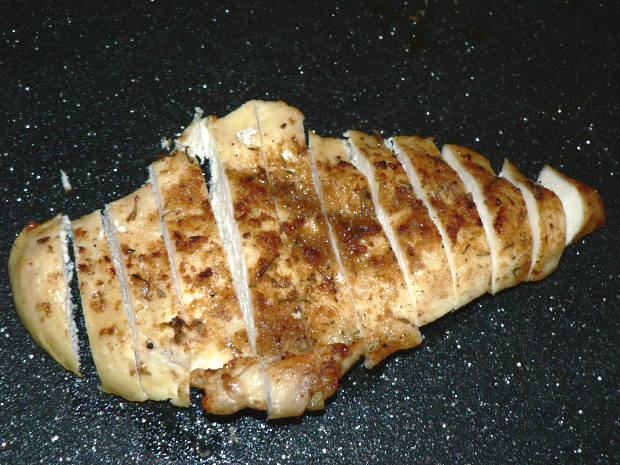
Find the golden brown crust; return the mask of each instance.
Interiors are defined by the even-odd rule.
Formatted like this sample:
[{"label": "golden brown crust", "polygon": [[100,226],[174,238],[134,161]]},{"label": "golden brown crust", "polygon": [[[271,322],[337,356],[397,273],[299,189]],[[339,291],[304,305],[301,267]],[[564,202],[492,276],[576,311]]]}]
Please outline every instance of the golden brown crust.
[{"label": "golden brown crust", "polygon": [[59,363],[66,369],[79,374],[79,356],[72,342],[75,336],[73,325],[66,307],[68,288],[64,272],[62,243],[61,239],[62,215],[59,215],[41,224],[32,222],[25,226],[13,244],[8,262],[9,274],[15,307],[22,322],[37,344],[43,348]]},{"label": "golden brown crust", "polygon": [[342,140],[322,138],[311,132],[310,137],[311,154],[315,161],[322,197],[335,238],[346,278],[360,322],[362,336],[368,345],[367,366],[373,366],[394,351],[415,346],[421,342],[421,337],[413,321],[414,314],[403,275],[388,241],[377,219],[366,178],[350,163],[345,152]]},{"label": "golden brown crust", "polygon": [[520,173],[515,166],[506,159],[501,174],[518,187],[521,191],[528,207],[528,216],[530,220],[534,242],[531,267],[528,274],[528,279],[533,281],[543,279],[556,269],[565,246],[565,214],[560,200],[556,194]]},{"label": "golden brown crust", "polygon": [[364,340],[359,339],[348,345],[339,343],[316,347],[315,352],[317,355],[321,376],[321,384],[322,393],[321,404],[316,406],[310,405],[309,409],[323,408],[322,402],[336,392],[339,384],[339,380],[360,358],[366,352],[366,346]]},{"label": "golden brown crust", "polygon": [[[304,411],[309,400],[303,396],[289,397],[287,401],[278,401],[287,388],[284,381],[293,377],[289,369],[286,376],[280,378],[278,370],[269,369],[269,361],[287,359],[291,355],[300,356],[313,350],[313,341],[308,332],[306,310],[308,301],[303,293],[304,283],[295,265],[299,259],[293,252],[280,224],[276,207],[271,196],[271,190],[266,170],[260,155],[260,138],[256,136],[258,125],[253,101],[220,120],[211,119],[208,124],[212,139],[218,146],[218,156],[226,173],[247,272],[255,329],[256,353],[265,365],[265,375],[268,381],[270,405],[268,414],[271,418]],[[295,365],[300,369],[297,375],[304,379],[314,376],[318,378],[319,366],[301,362]],[[307,355],[308,360],[312,362],[314,355]]]},{"label": "golden brown crust", "polygon": [[271,195],[278,213],[284,246],[290,250],[292,260],[290,264],[299,284],[296,288],[303,304],[303,314],[306,319],[306,327],[314,344],[351,343],[358,337],[356,318],[349,294],[343,279],[339,275],[339,266],[330,242],[327,222],[322,212],[319,200],[313,184],[311,168],[303,130],[303,115],[297,110],[281,102],[257,102],[258,116],[262,135],[263,153],[271,189]]},{"label": "golden brown crust", "polygon": [[184,335],[183,327],[189,323],[183,319],[160,226],[159,215],[150,182],[135,192],[109,205],[110,218],[116,227],[121,256],[127,276],[128,290],[134,317],[141,384],[151,400],[169,400],[176,405],[189,406],[189,350]]},{"label": "golden brown crust", "polygon": [[195,158],[191,158],[181,151],[177,151],[169,156],[165,156],[152,165],[153,178],[158,189],[162,208],[161,214],[168,234],[168,242],[183,306],[183,319],[186,323],[182,328],[183,336],[191,351],[191,369],[217,369],[236,357],[251,357],[252,353],[244,321],[234,288],[226,257],[212,211],[209,196],[199,164]]},{"label": "golden brown crust", "polygon": [[[239,123],[232,118],[237,115],[235,111],[226,117],[210,124],[209,128],[214,139],[221,142],[219,156],[225,168],[234,207],[235,217],[241,238],[254,312],[254,321],[256,329],[256,346],[257,354],[262,357],[277,356],[284,352],[303,352],[309,350],[311,346],[305,331],[304,320],[301,316],[301,303],[288,264],[291,259],[289,251],[282,247],[282,240],[275,206],[270,197],[267,176],[263,167],[259,165],[258,148],[253,151],[243,145],[236,137],[236,132],[243,130],[245,122],[231,126],[229,122]],[[247,123],[256,127],[255,118]]]},{"label": "golden brown crust", "polygon": [[471,175],[481,191],[484,204],[488,213],[489,228],[486,230],[491,243],[491,253],[493,265],[492,291],[495,293],[507,287],[513,286],[526,279],[531,263],[532,237],[527,215],[527,210],[522,195],[516,187],[506,180],[495,175],[488,160],[481,155],[468,148],[454,145],[446,145],[445,149],[450,150],[464,170]]},{"label": "golden brown crust", "polygon": [[421,189],[426,196],[430,207],[434,209],[438,222],[444,230],[444,235],[447,239],[447,250],[450,255],[455,278],[456,308],[462,306],[490,290],[491,284],[492,267],[488,241],[472,196],[466,189],[458,175],[445,161],[431,138],[424,139],[414,136],[398,136],[393,139],[400,149],[402,154],[410,163],[419,181]]},{"label": "golden brown crust", "polygon": [[[312,354],[289,356],[275,366],[270,365],[267,371],[273,381],[271,392],[272,406],[270,415],[289,416],[295,414],[298,405],[307,405],[311,409],[323,408],[322,385],[337,386],[337,379],[325,379],[320,368],[334,363],[332,350],[318,350],[322,346],[350,347],[359,337],[359,331],[350,295],[340,271],[336,257],[330,243],[328,226],[314,187],[309,157],[303,129],[303,116],[298,110],[280,102],[256,101],[262,148],[261,155],[268,177],[271,196],[278,214],[283,247],[290,251],[291,260],[288,264],[295,279],[306,330],[312,345]],[[326,356],[326,360],[321,359],[322,354]]]},{"label": "golden brown crust", "polygon": [[405,170],[392,151],[387,148],[380,137],[349,130],[346,134],[358,155],[366,160],[372,181],[376,187],[377,202],[386,214],[389,226],[394,232],[394,237],[402,253],[404,269],[412,302],[412,308],[415,312],[412,319],[418,327],[427,324],[444,315],[454,308],[454,284],[442,238],[435,224],[429,216],[428,211],[422,200],[418,199]]},{"label": "golden brown crust", "polygon": [[136,359],[136,350],[131,328],[122,298],[121,289],[115,270],[108,244],[103,231],[100,211],[98,210],[73,222],[74,234],[74,248],[79,285],[82,299],[82,307],[89,339],[92,356],[104,391],[116,394],[133,401],[143,401],[148,398],[140,383]]}]

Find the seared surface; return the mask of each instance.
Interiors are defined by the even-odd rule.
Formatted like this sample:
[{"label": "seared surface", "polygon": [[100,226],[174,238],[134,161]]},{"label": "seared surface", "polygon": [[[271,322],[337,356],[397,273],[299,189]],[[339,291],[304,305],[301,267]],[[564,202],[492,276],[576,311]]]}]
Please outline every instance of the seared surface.
[{"label": "seared surface", "polygon": [[309,332],[306,306],[310,301],[303,292],[305,276],[293,265],[298,259],[293,250],[293,244],[284,235],[273,200],[266,170],[261,157],[261,148],[254,102],[250,102],[220,120],[213,119],[207,124],[213,143],[217,145],[217,155],[225,170],[236,222],[242,245],[242,252],[246,267],[253,314],[256,353],[264,367],[267,392],[267,408],[270,417],[297,416],[314,403],[323,403],[322,373],[316,355],[312,352],[314,344]]},{"label": "seared surface", "polygon": [[237,136],[237,132],[252,128],[257,131],[256,113],[252,101],[225,117],[209,123],[209,130],[214,140],[219,146],[219,157],[225,168],[234,209],[235,218],[241,239],[254,312],[254,322],[256,329],[256,351],[260,357],[276,357],[285,352],[306,352],[312,345],[306,333],[301,304],[294,286],[294,279],[286,263],[290,258],[290,251],[283,247],[277,212],[270,195],[267,174],[259,159],[260,139],[255,135],[252,145],[245,145]]},{"label": "seared surface", "polygon": [[415,313],[412,320],[419,326],[429,323],[444,315],[454,308],[454,283],[448,260],[441,236],[422,200],[417,197],[407,174],[392,151],[385,146],[382,137],[349,130],[346,134],[355,151],[367,161],[370,187],[375,186],[377,202],[386,215],[388,226],[393,232],[396,244],[402,257],[401,265],[408,285],[412,306]]},{"label": "seared surface", "polygon": [[421,336],[414,323],[416,316],[401,269],[380,224],[376,216],[368,184],[364,176],[350,162],[345,152],[342,140],[322,138],[310,131],[309,142],[311,154],[315,164],[322,200],[332,229],[347,283],[351,292],[360,323],[362,336],[367,344],[366,366],[371,367],[396,350],[413,347],[421,343]]},{"label": "seared surface", "polygon": [[526,204],[533,239],[532,256],[532,262],[527,276],[527,280],[539,280],[544,278],[557,268],[564,249],[566,230],[565,224],[566,219],[560,198],[550,190],[526,177],[506,158],[500,174],[520,189]]},{"label": "seared surface", "polygon": [[141,383],[149,398],[155,400],[169,400],[176,405],[189,405],[189,369],[190,355],[183,328],[189,323],[183,319],[163,238],[161,234],[159,214],[149,182],[134,193],[109,204],[110,218],[115,228],[119,243],[121,260],[126,273],[131,309],[134,318],[138,361]]},{"label": "seared surface", "polygon": [[[298,294],[307,331],[316,357],[314,362],[321,373],[324,397],[331,395],[344,371],[341,358],[347,359],[345,366],[349,366],[359,358],[362,348],[357,319],[346,285],[330,242],[327,221],[323,213],[313,182],[309,156],[305,140],[302,115],[300,111],[281,102],[256,101],[256,108],[262,148],[261,155],[268,177],[271,196],[278,215],[283,246],[290,250],[291,259],[287,263],[295,277],[294,288]],[[312,408],[322,407],[322,399],[315,397]],[[290,394],[280,395],[280,402],[285,403]],[[275,402],[277,390],[272,388],[272,398]]]},{"label": "seared surface", "polygon": [[480,193],[480,202],[474,197],[490,246],[493,271],[491,289],[493,293],[515,285],[525,279],[529,271],[531,262],[532,238],[525,203],[519,190],[507,180],[496,176],[489,162],[486,158],[470,149],[454,145],[447,145],[442,148],[443,156],[453,169],[457,170],[462,179],[466,176],[470,178],[471,186],[464,180],[470,192],[474,189]]},{"label": "seared surface", "polygon": [[282,237],[291,252],[292,258],[290,265],[294,268],[300,285],[297,289],[302,297],[307,328],[314,343],[323,344],[341,343],[350,344],[359,337],[355,313],[334,252],[330,243],[327,221],[322,212],[318,196],[314,188],[310,163],[303,127],[303,115],[297,110],[281,102],[257,102],[258,117],[261,130],[264,157],[271,188],[271,194],[279,216]]},{"label": "seared surface", "polygon": [[183,336],[191,351],[191,369],[218,369],[235,357],[246,357],[252,355],[245,324],[238,302],[226,258],[210,204],[208,191],[198,161],[180,150],[157,161],[151,167],[155,184],[159,190],[163,222],[167,231],[169,251],[172,258],[183,308],[183,318],[186,323],[182,328]]},{"label": "seared surface", "polygon": [[431,138],[423,139],[418,137],[398,136],[393,139],[402,162],[407,164],[413,175],[412,181],[418,183],[420,188],[443,231],[443,235],[447,240],[447,248],[455,280],[455,308],[460,307],[490,290],[492,270],[491,259],[488,241],[475,204],[470,193],[466,189],[458,175],[443,159]]}]

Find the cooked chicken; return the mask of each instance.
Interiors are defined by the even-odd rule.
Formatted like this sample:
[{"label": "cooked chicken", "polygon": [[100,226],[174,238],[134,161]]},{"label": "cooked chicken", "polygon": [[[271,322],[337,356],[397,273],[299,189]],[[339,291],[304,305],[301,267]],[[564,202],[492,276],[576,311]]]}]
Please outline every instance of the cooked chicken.
[{"label": "cooked chicken", "polygon": [[454,280],[455,309],[490,291],[492,268],[488,241],[475,204],[458,175],[443,159],[432,138],[423,139],[418,137],[400,136],[388,140],[406,172],[417,195],[423,199],[444,240],[443,241]]},{"label": "cooked chicken", "polygon": [[[295,258],[281,228],[276,207],[271,196],[268,176],[260,156],[261,147],[254,101],[250,102],[220,120],[211,119],[208,124],[212,157],[217,157],[224,170],[214,176],[214,183],[228,183],[222,187],[230,192],[228,211],[233,210],[238,232],[232,239],[240,250],[240,254],[232,264],[233,274],[245,278],[236,283],[236,287],[247,287],[249,296],[245,304],[246,320],[254,325],[253,340],[257,356],[261,359],[263,375],[267,389],[268,414],[273,417],[301,414],[315,397],[322,399],[321,373],[313,350],[313,343],[308,330],[303,297],[298,290],[304,283],[293,265]],[[215,208],[215,213],[221,223],[234,221],[232,217],[227,217],[222,210]],[[290,360],[284,369],[280,363],[290,355],[303,355]]]},{"label": "cooked chicken", "polygon": [[189,406],[189,349],[183,335],[183,326],[187,325],[183,319],[161,230],[159,214],[150,182],[135,192],[106,206],[104,220],[116,270],[121,286],[126,289],[126,304],[132,317],[130,323],[133,328],[141,384],[150,400],[170,400],[174,405]]},{"label": "cooked chicken", "polygon": [[320,193],[331,229],[333,239],[339,251],[338,255],[353,301],[360,322],[361,334],[368,346],[365,365],[370,368],[397,350],[415,347],[423,340],[415,324],[418,316],[396,257],[375,213],[369,185],[363,174],[354,168],[346,154],[344,140],[323,138],[310,131],[309,140],[310,152],[314,163],[317,189]]},{"label": "cooked chicken", "polygon": [[[209,413],[229,414],[244,408],[266,409],[270,418],[301,415],[306,409],[319,409],[336,390],[340,377],[364,354],[366,367],[372,367],[396,350],[414,347],[423,339],[417,328],[489,291],[495,292],[526,279],[540,279],[554,269],[564,246],[604,224],[603,204],[595,191],[545,166],[538,179],[550,191],[523,177],[507,160],[498,178],[485,157],[462,147],[445,145],[442,156],[431,139],[401,136],[388,140],[349,130],[347,140],[322,138],[310,131],[308,148],[304,139],[303,114],[281,102],[251,101],[223,118],[202,118],[201,111],[176,143],[177,150],[152,164],[150,181],[136,192],[107,206],[102,220],[99,210],[74,222],[74,246],[84,314],[93,356],[104,389],[132,400],[169,399],[176,405],[189,405],[189,384],[204,389],[203,406]],[[18,313],[37,342],[66,368],[78,371],[77,343],[69,289],[71,269],[66,248],[70,222],[59,217],[41,225],[29,224],[16,239],[8,265]],[[211,179],[208,193],[197,158],[209,160]]]},{"label": "cooked chicken", "polygon": [[524,280],[529,271],[531,262],[532,238],[531,230],[527,218],[527,209],[520,191],[508,181],[496,176],[488,160],[481,155],[467,148],[454,145],[447,145],[442,148],[442,154],[447,163],[458,173],[474,200],[489,242],[492,265],[492,281],[491,290],[494,294],[505,288],[513,286]]},{"label": "cooked chicken", "polygon": [[260,410],[266,410],[268,406],[267,389],[264,380],[265,375],[261,361],[255,357],[239,357],[233,359],[221,368],[217,370],[195,370],[192,374],[192,384],[203,389],[204,395],[202,401],[202,406],[207,412],[222,415],[228,415],[245,408],[250,408]]},{"label": "cooked chicken", "polygon": [[134,401],[145,401],[148,397],[141,385],[136,356],[136,346],[129,316],[126,312],[121,288],[112,259],[112,255],[103,230],[101,212],[98,210],[73,222],[74,238],[74,250],[83,311],[92,355],[104,391],[116,394]]},{"label": "cooked chicken", "polygon": [[68,252],[68,240],[71,230],[68,218],[63,215],[59,215],[41,224],[33,222],[26,225],[13,244],[8,263],[9,275],[16,309],[23,323],[38,344],[43,348],[59,363],[65,368],[78,374],[80,367],[77,332],[73,315],[73,306],[69,284],[72,278],[73,269]]},{"label": "cooked chicken", "polygon": [[[301,310],[323,382],[323,399],[333,393],[331,386],[336,385],[343,372],[359,358],[363,347],[354,309],[334,252],[330,243],[327,221],[322,211],[318,196],[314,188],[310,161],[304,135],[303,114],[282,102],[255,101],[261,144],[261,161],[267,173],[271,196],[277,211],[283,246],[290,250],[291,262],[287,264],[296,277],[293,287],[297,293]],[[316,395],[310,408],[322,408],[322,399]],[[334,352],[344,356],[344,360],[334,360]],[[278,395],[278,391],[272,390],[272,402]]]},{"label": "cooked chicken", "polygon": [[314,343],[326,345],[337,343],[349,345],[360,337],[354,309],[335,255],[330,243],[327,221],[323,214],[318,196],[314,188],[309,156],[303,130],[303,115],[297,110],[281,102],[257,102],[258,121],[262,138],[264,160],[268,175],[273,200],[277,210],[283,237],[293,256],[293,264],[300,278],[298,290],[301,296],[307,328]]},{"label": "cooked chicken", "polygon": [[365,134],[358,131],[349,131],[344,135],[349,137],[351,158],[354,165],[367,177],[378,218],[388,238],[403,272],[416,313],[414,321],[417,326],[427,324],[444,315],[454,308],[455,302],[453,277],[441,236],[423,201],[418,198],[407,174],[394,154],[378,136]]},{"label": "cooked chicken", "polygon": [[191,356],[190,369],[218,369],[234,358],[252,356],[252,350],[247,335],[245,324],[234,289],[225,253],[218,233],[202,171],[196,159],[181,151],[176,151],[172,155],[161,158],[149,167],[160,213],[177,292],[181,299],[184,341],[189,345]]},{"label": "cooked chicken", "polygon": [[605,214],[602,201],[597,192],[588,186],[564,175],[546,164],[538,175],[538,182],[555,193],[560,198],[566,217],[566,224],[565,245],[571,244],[604,225],[605,219]]},{"label": "cooked chicken", "polygon": [[532,233],[533,244],[532,249],[532,260],[527,279],[532,281],[543,279],[556,269],[564,249],[566,233],[564,211],[560,200],[553,192],[529,179],[519,172],[515,166],[506,159],[500,175],[516,186],[522,193],[527,209],[529,223]]}]

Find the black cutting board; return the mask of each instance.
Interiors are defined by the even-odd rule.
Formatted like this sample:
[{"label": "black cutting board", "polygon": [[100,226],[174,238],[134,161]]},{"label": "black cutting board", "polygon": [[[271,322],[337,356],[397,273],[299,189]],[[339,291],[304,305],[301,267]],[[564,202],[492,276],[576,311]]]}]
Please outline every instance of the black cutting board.
[{"label": "black cutting board", "polygon": [[[423,329],[426,339],[420,348],[397,354],[370,372],[359,365],[343,378],[340,389],[324,411],[288,421],[268,421],[263,413],[247,412],[223,419],[202,413],[196,391],[191,409],[179,409],[165,403],[134,404],[100,392],[90,359],[81,380],[64,371],[32,341],[15,314],[6,271],[0,283],[0,463],[284,463],[472,463],[620,463],[619,362],[618,155],[620,8],[618,2],[531,1],[383,1],[343,4],[290,1],[269,3],[111,2],[106,6],[84,2],[0,2],[0,175],[2,179],[1,261],[4,270],[14,237],[29,220],[46,220],[62,210],[74,219],[134,190],[146,179],[146,168],[160,148],[161,136],[172,136],[191,121],[195,105],[220,117],[250,98],[282,99],[304,111],[307,125],[323,135],[338,135],[348,128],[437,137],[437,142],[467,145],[487,156],[498,171],[505,156],[533,178],[545,162],[600,190],[609,217],[605,228],[566,250],[558,271],[543,282],[525,284],[479,300]],[[66,170],[74,190],[63,192],[58,170]]]}]

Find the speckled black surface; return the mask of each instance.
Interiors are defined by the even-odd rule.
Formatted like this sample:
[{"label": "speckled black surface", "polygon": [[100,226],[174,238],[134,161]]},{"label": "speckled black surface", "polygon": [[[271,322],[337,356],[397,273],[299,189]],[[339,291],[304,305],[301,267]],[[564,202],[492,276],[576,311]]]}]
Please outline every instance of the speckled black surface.
[{"label": "speckled black surface", "polygon": [[[262,413],[247,412],[227,419],[203,414],[197,392],[191,409],[181,410],[164,403],[134,404],[99,392],[90,359],[80,380],[65,372],[33,342],[15,315],[6,271],[0,273],[0,463],[132,463],[155,464],[208,463],[356,463],[587,464],[620,462],[619,350],[618,179],[620,8],[618,2],[528,1],[475,2],[453,1],[370,2],[356,6],[317,6],[310,2],[285,2],[270,8],[256,4],[189,3],[172,7],[156,2],[111,2],[106,8],[82,2],[0,2],[0,166],[2,206],[0,262],[5,271],[11,243],[27,221],[46,219],[63,210],[74,219],[139,187],[163,136],[171,136],[190,121],[195,105],[220,116],[251,98],[281,98],[305,111],[308,126],[330,136],[351,128],[436,136],[438,141],[466,144],[488,156],[497,170],[506,156],[533,177],[545,161],[599,190],[609,218],[606,227],[567,250],[557,272],[543,282],[523,285],[479,300],[423,329],[426,339],[420,348],[396,355],[371,372],[357,365],[343,380],[340,390],[325,410],[294,421],[267,421]],[[59,168],[68,174],[74,189],[66,195],[60,184]]]}]

